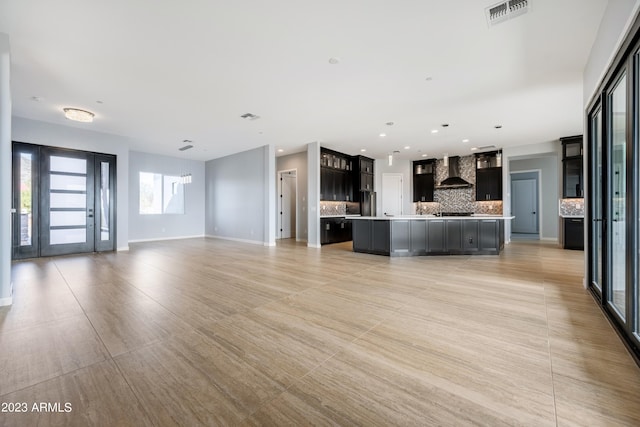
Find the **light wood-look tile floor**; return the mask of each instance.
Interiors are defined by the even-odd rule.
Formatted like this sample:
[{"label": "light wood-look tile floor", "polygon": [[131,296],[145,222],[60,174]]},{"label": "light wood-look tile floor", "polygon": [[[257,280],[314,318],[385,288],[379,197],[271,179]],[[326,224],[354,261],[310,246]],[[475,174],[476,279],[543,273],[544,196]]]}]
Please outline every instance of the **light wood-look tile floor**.
[{"label": "light wood-look tile floor", "polygon": [[[0,309],[0,402],[28,403],[28,413],[0,413],[0,426],[274,425],[581,426],[640,426],[640,371],[582,284],[583,253],[538,242],[512,242],[500,256],[391,258],[350,252],[350,244],[333,245],[317,250],[286,240],[271,248],[212,239],[190,239],[179,241],[133,244],[129,252],[81,255],[14,262],[12,268],[15,290],[14,305]],[[72,412],[31,412],[33,403],[70,403]]]}]

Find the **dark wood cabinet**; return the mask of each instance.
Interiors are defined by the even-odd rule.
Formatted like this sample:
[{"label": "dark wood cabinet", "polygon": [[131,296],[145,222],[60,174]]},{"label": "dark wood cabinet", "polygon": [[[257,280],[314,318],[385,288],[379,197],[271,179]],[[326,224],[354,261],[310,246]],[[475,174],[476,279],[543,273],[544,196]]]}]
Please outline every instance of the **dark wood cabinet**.
[{"label": "dark wood cabinet", "polygon": [[564,243],[563,245],[564,249],[584,250],[584,218],[564,218],[564,233],[563,237]]},{"label": "dark wood cabinet", "polygon": [[461,251],[463,246],[462,243],[462,220],[447,220],[445,224],[446,224],[446,247],[448,252],[452,252]]},{"label": "dark wood cabinet", "polygon": [[353,190],[353,158],[345,154],[325,149],[321,149],[320,194],[320,200],[325,201],[354,201]]},{"label": "dark wood cabinet", "polygon": [[479,201],[498,200],[502,200],[502,167],[493,167],[495,168],[480,169],[476,170],[476,200]]},{"label": "dark wood cabinet", "polygon": [[479,153],[475,155],[476,167],[476,200],[481,201],[502,200],[502,151],[494,151],[486,153]]},{"label": "dark wood cabinet", "polygon": [[413,163],[413,202],[434,202],[435,171],[435,159],[429,159],[431,160],[415,161]]},{"label": "dark wood cabinet", "polygon": [[321,244],[327,244],[343,242],[352,240],[352,224],[351,220],[341,217],[336,217],[334,218],[321,218],[320,222],[321,230]]},{"label": "dark wood cabinet", "polygon": [[583,136],[576,136],[560,138],[562,145],[563,156],[562,160],[563,164],[563,198],[580,198],[584,197],[583,156],[582,150]]},{"label": "dark wood cabinet", "polygon": [[363,156],[357,156],[355,162],[354,162],[357,166],[354,171],[354,188],[361,192],[374,192],[374,160]]}]

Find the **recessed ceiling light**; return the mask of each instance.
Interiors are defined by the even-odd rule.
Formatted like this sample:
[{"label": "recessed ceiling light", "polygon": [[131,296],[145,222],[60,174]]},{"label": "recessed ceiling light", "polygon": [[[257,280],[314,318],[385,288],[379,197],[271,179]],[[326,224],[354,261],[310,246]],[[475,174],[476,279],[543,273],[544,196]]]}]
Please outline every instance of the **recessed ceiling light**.
[{"label": "recessed ceiling light", "polygon": [[85,122],[92,122],[95,115],[94,113],[84,110],[73,108],[65,108],[63,109],[66,118],[74,121]]},{"label": "recessed ceiling light", "polygon": [[284,150],[281,148],[276,151],[280,152],[283,152]]},{"label": "recessed ceiling light", "polygon": [[386,125],[389,126],[393,126],[394,124],[394,122],[392,121],[388,122],[386,122]]},{"label": "recessed ceiling light", "polygon": [[428,76],[424,79],[427,81],[432,81],[433,79],[433,77],[432,76]]},{"label": "recessed ceiling light", "polygon": [[449,124],[447,123],[445,123],[441,125],[443,128],[449,127]]},{"label": "recessed ceiling light", "polygon": [[367,149],[363,148],[359,150],[362,152],[366,152],[366,150]]},{"label": "recessed ceiling light", "polygon": [[41,102],[43,99],[43,97],[37,96],[33,96],[32,95],[31,100],[37,102]]},{"label": "recessed ceiling light", "polygon": [[429,155],[426,154],[422,154],[422,157],[426,157]]},{"label": "recessed ceiling light", "polygon": [[464,143],[468,143],[469,141],[469,139],[463,139],[462,142]]},{"label": "recessed ceiling light", "polygon": [[96,103],[101,104],[105,103],[101,100],[97,100]]},{"label": "recessed ceiling light", "polygon": [[179,148],[179,151],[185,151],[190,149],[194,146],[188,143],[193,142],[189,140],[184,140],[182,141],[188,144],[184,146]]},{"label": "recessed ceiling light", "polygon": [[256,120],[260,118],[261,117],[252,113],[246,113],[240,116],[240,117],[245,119],[252,120]]},{"label": "recessed ceiling light", "polygon": [[339,64],[340,60],[338,57],[332,57],[330,58],[329,59],[329,63],[333,65]]},{"label": "recessed ceiling light", "polygon": [[432,132],[430,133],[435,134],[439,132],[438,129],[434,129],[430,131]]},{"label": "recessed ceiling light", "polygon": [[407,150],[411,148],[410,146],[404,146],[404,149]]},{"label": "recessed ceiling light", "polygon": [[382,137],[386,137],[386,134],[384,133],[380,133],[379,136]]},{"label": "recessed ceiling light", "polygon": [[471,147],[471,151],[475,151],[479,149],[476,147]]},{"label": "recessed ceiling light", "polygon": [[497,125],[493,127],[495,127],[495,129],[501,129],[502,127],[502,125]]}]

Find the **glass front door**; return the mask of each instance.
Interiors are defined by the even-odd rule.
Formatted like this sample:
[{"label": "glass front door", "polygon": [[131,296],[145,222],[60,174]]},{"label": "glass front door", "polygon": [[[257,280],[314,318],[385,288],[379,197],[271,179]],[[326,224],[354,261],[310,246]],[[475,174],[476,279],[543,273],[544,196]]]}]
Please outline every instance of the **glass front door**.
[{"label": "glass front door", "polygon": [[115,157],[80,151],[38,146],[27,144],[13,143],[14,203],[18,220],[14,220],[13,231],[13,259],[87,252],[113,250],[115,245],[114,209],[115,183]]}]

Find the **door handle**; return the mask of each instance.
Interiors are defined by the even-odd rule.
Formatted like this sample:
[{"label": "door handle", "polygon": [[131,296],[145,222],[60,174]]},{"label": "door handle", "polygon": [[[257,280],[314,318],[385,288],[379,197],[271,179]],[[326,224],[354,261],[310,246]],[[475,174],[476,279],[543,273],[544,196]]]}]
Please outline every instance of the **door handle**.
[{"label": "door handle", "polygon": [[534,211],[531,213],[535,215],[537,213]]},{"label": "door handle", "polygon": [[90,214],[86,217],[90,218],[93,218],[93,214]]}]

